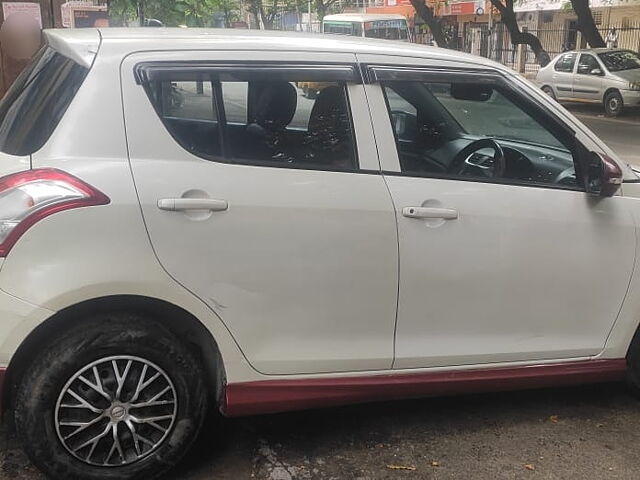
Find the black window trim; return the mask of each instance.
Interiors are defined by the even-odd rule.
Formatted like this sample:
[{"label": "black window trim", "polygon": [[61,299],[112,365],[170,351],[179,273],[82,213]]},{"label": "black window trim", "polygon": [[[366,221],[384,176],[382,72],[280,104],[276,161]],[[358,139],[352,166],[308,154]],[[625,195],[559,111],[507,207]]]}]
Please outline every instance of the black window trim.
[{"label": "black window trim", "polygon": [[203,73],[210,77],[213,72],[219,75],[228,74],[245,74],[248,80],[252,79],[254,73],[262,76],[266,71],[274,80],[281,76],[302,75],[306,81],[341,81],[360,84],[362,80],[361,74],[355,63],[328,63],[306,62],[281,62],[277,63],[266,61],[257,61],[253,62],[239,61],[235,62],[226,61],[222,62],[210,61],[200,62],[194,61],[170,62],[155,61],[138,63],[134,68],[134,76],[138,85],[158,80],[171,80],[176,81],[176,74],[192,75],[198,73]]},{"label": "black window trim", "polygon": [[[560,185],[509,179],[489,179],[459,176],[427,172],[403,172],[382,170],[383,175],[440,179],[509,185],[586,192],[582,178],[582,165],[585,148],[579,143],[576,137],[576,131],[572,129],[558,117],[556,113],[534,98],[525,96],[509,81],[509,77],[501,72],[492,69],[460,68],[445,67],[441,68],[414,66],[402,66],[379,64],[366,64],[361,67],[366,73],[363,77],[366,83],[377,83],[382,86],[387,81],[424,81],[445,83],[454,81],[460,83],[476,83],[481,80],[488,84],[494,84],[510,94],[507,98],[525,111],[541,124],[547,124],[535,117],[542,115],[544,121],[550,120],[554,129],[549,129],[554,135],[566,138],[567,142],[562,142],[569,150],[573,156],[577,180],[577,186]],[[390,111],[386,94],[383,90],[387,110]],[[389,128],[394,130],[390,120]]]},{"label": "black window trim", "polygon": [[[361,71],[355,63],[319,64],[315,62],[301,63],[245,62],[189,62],[155,62],[142,62],[133,67],[137,84],[142,86],[156,113],[170,135],[184,151],[204,161],[241,166],[255,166],[271,168],[283,168],[299,170],[381,175],[381,170],[360,169],[360,164],[355,125],[348,88],[348,83],[363,84]],[[226,146],[226,117],[222,93],[220,73],[235,73],[239,71],[260,72],[260,79],[264,79],[265,73],[269,74],[269,79],[278,78],[273,72],[283,72],[288,79],[293,75],[303,75],[304,81],[330,81],[338,83],[342,86],[345,96],[351,129],[354,168],[329,168],[318,166],[244,159],[237,161],[230,156]],[[219,125],[221,147],[219,155],[209,155],[190,151],[165,123],[159,99],[154,98],[152,84],[164,81],[183,81],[174,79],[177,72],[188,74],[189,81],[193,81],[196,76],[206,82],[211,82],[213,101],[215,108],[214,114]],[[307,74],[316,70],[321,71],[322,75],[308,80]],[[345,75],[345,79],[336,77],[333,73],[340,71]]]}]

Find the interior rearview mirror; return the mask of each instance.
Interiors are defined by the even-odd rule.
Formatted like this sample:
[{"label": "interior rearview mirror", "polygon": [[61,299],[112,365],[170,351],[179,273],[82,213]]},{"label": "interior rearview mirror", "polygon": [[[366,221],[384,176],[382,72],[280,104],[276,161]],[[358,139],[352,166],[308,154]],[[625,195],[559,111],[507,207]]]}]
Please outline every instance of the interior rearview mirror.
[{"label": "interior rearview mirror", "polygon": [[493,87],[488,86],[464,83],[452,83],[450,92],[452,97],[458,100],[484,102],[489,100],[493,94]]},{"label": "interior rearview mirror", "polygon": [[621,185],[623,180],[623,175],[622,171],[616,162],[605,154],[591,152],[586,177],[586,188],[589,193],[593,193],[605,197],[611,197],[617,192]]}]

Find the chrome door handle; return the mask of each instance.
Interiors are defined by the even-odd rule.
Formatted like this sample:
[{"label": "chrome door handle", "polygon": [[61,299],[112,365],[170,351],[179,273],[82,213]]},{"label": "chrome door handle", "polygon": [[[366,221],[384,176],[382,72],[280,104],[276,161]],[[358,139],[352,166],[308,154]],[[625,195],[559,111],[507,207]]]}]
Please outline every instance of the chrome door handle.
[{"label": "chrome door handle", "polygon": [[157,203],[159,209],[167,211],[182,211],[197,210],[220,211],[224,211],[228,209],[228,202],[225,200],[198,198],[167,198],[165,199],[159,199]]},{"label": "chrome door handle", "polygon": [[402,215],[409,218],[426,219],[445,219],[450,220],[459,218],[457,210],[445,208],[429,207],[404,207],[402,211]]}]

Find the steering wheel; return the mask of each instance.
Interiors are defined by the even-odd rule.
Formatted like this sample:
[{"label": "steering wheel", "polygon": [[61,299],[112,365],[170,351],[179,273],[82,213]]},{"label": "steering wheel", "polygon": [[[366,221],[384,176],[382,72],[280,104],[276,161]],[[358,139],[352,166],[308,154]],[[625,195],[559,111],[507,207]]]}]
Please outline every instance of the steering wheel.
[{"label": "steering wheel", "polygon": [[479,168],[486,169],[490,174],[489,176],[493,178],[503,176],[506,165],[505,154],[498,142],[491,138],[484,138],[472,142],[458,152],[450,164],[447,169],[447,173],[462,175],[464,171],[469,165],[467,162],[475,152],[485,149],[492,149],[494,152],[492,166],[473,165]]}]

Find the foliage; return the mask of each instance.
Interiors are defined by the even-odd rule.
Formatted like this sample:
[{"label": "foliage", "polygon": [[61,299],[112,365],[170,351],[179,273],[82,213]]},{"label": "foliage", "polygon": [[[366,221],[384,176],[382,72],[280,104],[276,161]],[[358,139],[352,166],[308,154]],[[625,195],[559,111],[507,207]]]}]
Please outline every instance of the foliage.
[{"label": "foliage", "polygon": [[[232,21],[238,18],[239,6],[239,0],[143,0],[145,18],[153,18],[159,20],[166,26],[173,26],[182,25],[203,27],[211,25],[213,14],[217,12],[223,14],[227,25]],[[110,0],[109,5],[110,18],[113,25],[120,26],[134,21],[138,16],[137,10],[139,5],[139,0]]]}]

